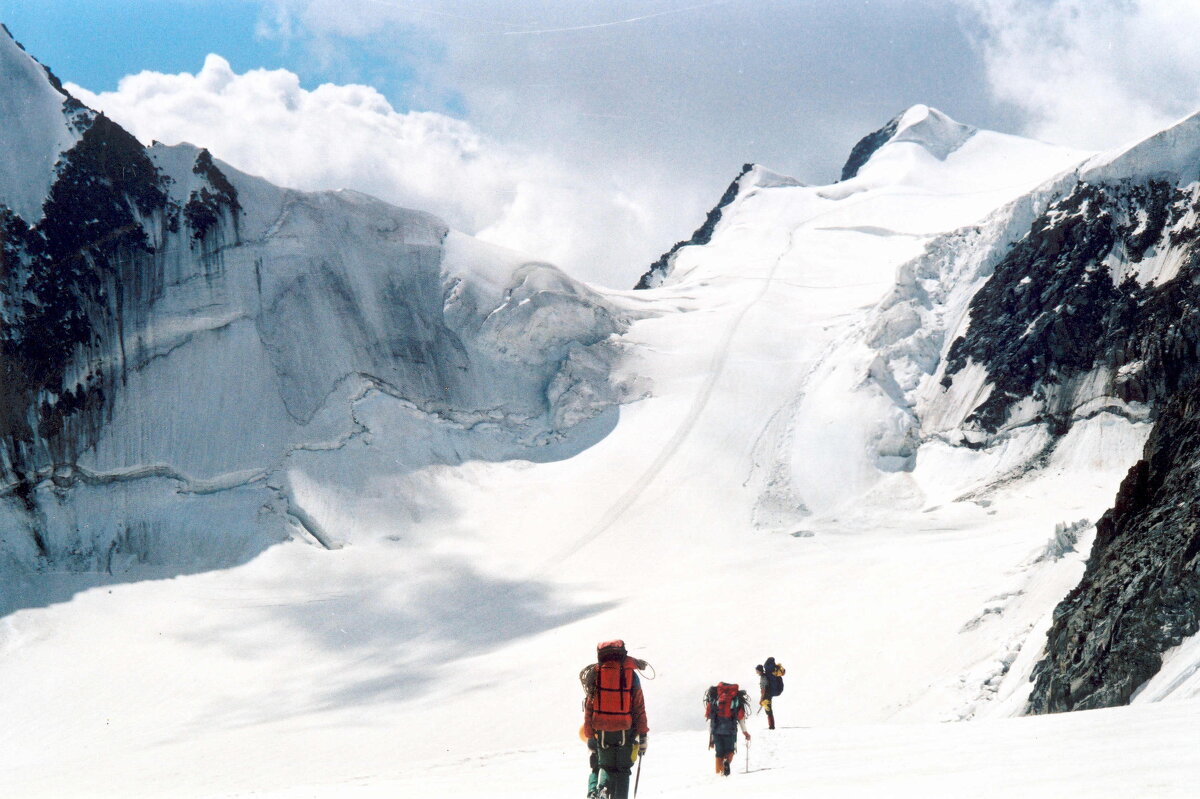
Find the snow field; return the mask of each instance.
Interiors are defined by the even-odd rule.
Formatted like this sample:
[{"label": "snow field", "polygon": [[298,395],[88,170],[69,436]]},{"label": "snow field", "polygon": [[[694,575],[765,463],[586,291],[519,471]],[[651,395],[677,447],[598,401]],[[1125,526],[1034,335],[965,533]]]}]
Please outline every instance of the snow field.
[{"label": "snow field", "polygon": [[[1036,427],[970,451],[927,439],[907,472],[897,467],[906,404],[871,374],[878,355],[866,342],[875,306],[893,288],[896,272],[936,234],[969,223],[1075,157],[1014,142],[942,126],[896,143],[897,170],[815,190],[769,178],[728,209],[710,246],[681,250],[672,279],[652,293],[604,298],[637,321],[609,342],[619,355],[614,380],[632,392],[610,431],[570,458],[548,446],[544,460],[513,460],[486,436],[498,420],[439,417],[380,391],[360,396],[351,409],[356,432],[287,452],[272,477],[339,548],[327,551],[302,534],[228,570],[110,586],[97,574],[71,578],[81,590],[69,601],[21,610],[0,619],[0,681],[17,689],[0,698],[0,783],[11,796],[156,797],[561,796],[584,791],[588,750],[577,738],[582,692],[576,679],[600,640],[621,637],[654,667],[645,684],[652,740],[638,796],[814,795],[819,796],[1183,796],[1200,772],[1196,702],[1017,720],[1052,607],[1078,579],[1091,533],[1084,528],[1075,551],[1045,558],[1059,524],[1099,518],[1148,429],[1104,413],[1080,424],[1049,454]],[[769,655],[789,669],[774,736],[752,721],[751,774],[713,776],[699,697],[720,679],[755,689],[753,666]],[[519,310],[539,285],[566,291],[549,270],[529,269],[523,294],[503,295],[515,262],[480,248],[489,279],[446,296],[458,308]],[[1193,697],[1198,651],[1186,641],[1151,696]],[[450,233],[443,270],[457,278],[473,247]],[[505,344],[520,337],[516,322],[472,344]]]}]

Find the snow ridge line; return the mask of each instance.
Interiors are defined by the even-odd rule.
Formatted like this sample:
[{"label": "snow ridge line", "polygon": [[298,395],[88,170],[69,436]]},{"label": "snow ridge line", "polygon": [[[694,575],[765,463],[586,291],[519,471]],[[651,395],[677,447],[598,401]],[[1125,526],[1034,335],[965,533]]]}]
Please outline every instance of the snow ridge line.
[{"label": "snow ridge line", "polygon": [[588,531],[570,543],[563,550],[546,560],[533,576],[539,579],[607,531],[644,493],[655,478],[675,455],[693,429],[708,403],[718,381],[723,374],[734,338],[748,312],[764,298],[782,261],[795,248],[795,230],[789,234],[789,244],[776,259],[758,291],[737,313],[728,326],[710,361],[708,376],[682,421],[655,459],[634,482],[605,512],[598,522]]}]

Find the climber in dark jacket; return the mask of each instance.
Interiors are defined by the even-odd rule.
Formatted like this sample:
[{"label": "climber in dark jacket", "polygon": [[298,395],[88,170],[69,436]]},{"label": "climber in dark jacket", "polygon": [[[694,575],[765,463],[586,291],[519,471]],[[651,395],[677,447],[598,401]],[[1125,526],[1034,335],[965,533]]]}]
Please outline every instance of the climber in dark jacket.
[{"label": "climber in dark jacket", "polygon": [[784,684],[783,677],[786,671],[782,665],[776,662],[775,657],[766,659],[762,665],[755,667],[759,677],[760,695],[761,693],[760,704],[766,712],[770,729],[775,729],[773,699],[782,693]]},{"label": "climber in dark jacket", "polygon": [[763,665],[757,665],[755,668],[759,677],[760,697],[760,706],[765,710],[768,722],[768,729],[775,730],[775,725],[773,711],[771,702],[770,681],[765,672]]}]

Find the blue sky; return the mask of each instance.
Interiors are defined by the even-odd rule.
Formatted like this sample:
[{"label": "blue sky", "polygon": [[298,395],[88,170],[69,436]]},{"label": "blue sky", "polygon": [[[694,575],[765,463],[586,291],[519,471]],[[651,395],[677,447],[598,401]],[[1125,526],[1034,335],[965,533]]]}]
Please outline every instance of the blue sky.
[{"label": "blue sky", "polygon": [[[398,110],[409,110],[406,90],[413,76],[406,63],[417,56],[390,42],[388,55],[381,55],[376,42],[363,41],[354,46],[352,57],[333,59],[315,57],[302,29],[292,36],[269,34],[274,4],[252,0],[0,0],[0,19],[36,58],[50,66],[58,77],[96,91],[113,91],[122,77],[146,70],[174,73],[196,71],[210,52],[220,54],[239,72],[254,68],[285,68],[299,76],[304,87],[311,88],[323,82],[368,83],[382,91]],[[452,95],[436,109],[462,113]],[[432,51],[418,57],[434,58]]]},{"label": "blue sky", "polygon": [[254,36],[261,6],[244,0],[157,0],[137,2],[126,0],[0,0],[0,16],[21,43],[61,78],[99,91],[115,89],[120,77],[146,69],[170,72],[193,71],[209,52],[220,52],[238,69],[269,65],[304,70],[304,59],[273,42]]},{"label": "blue sky", "polygon": [[[142,138],[201,143],[237,167],[303,188],[352,187],[441,214],[461,229],[558,258],[579,274],[621,285],[675,241],[690,234],[744,162],[756,162],[811,183],[833,181],[855,142],[913,103],[927,103],[968,124],[1086,149],[1101,149],[1144,136],[1200,108],[1200,54],[1192,40],[1200,25],[1200,3],[1190,0],[427,0],[0,0],[0,18],[35,56]],[[122,75],[149,72],[136,90],[115,91]],[[224,58],[199,77],[209,52]],[[355,142],[330,158],[331,142]],[[318,93],[319,84],[361,88]]]}]

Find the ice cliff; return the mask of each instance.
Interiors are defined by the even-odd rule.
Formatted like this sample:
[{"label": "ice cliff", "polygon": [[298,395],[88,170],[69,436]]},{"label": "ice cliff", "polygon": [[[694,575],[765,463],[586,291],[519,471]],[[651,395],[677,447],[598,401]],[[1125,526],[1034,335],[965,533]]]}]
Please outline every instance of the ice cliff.
[{"label": "ice cliff", "polygon": [[0,118],[20,123],[0,125],[0,367],[0,561],[10,570],[156,574],[210,568],[242,561],[274,542],[296,536],[334,548],[348,535],[305,494],[318,456],[350,448],[381,449],[395,474],[473,459],[559,459],[599,439],[614,422],[622,392],[607,379],[625,316],[602,297],[551,266],[475,241],[425,213],[396,208],[356,192],[300,193],[240,173],[191,145],[145,147],[110,119],[83,107],[4,31],[0,36]]}]

